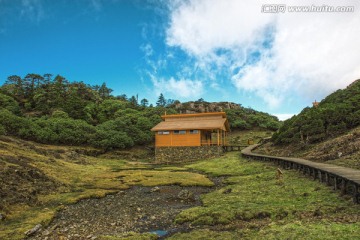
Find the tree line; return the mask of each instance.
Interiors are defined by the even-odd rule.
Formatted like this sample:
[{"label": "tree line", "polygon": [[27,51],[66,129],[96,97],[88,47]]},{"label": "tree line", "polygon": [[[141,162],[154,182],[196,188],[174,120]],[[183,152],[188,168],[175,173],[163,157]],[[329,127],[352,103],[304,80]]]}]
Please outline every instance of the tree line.
[{"label": "tree line", "polygon": [[[161,93],[154,107],[145,97],[139,101],[138,96],[127,97],[125,94],[116,96],[112,95],[113,90],[107,87],[105,83],[93,86],[82,82],[71,82],[61,75],[54,76],[50,74],[27,74],[24,78],[14,75],[8,77],[6,82],[0,88],[0,135],[9,135],[48,144],[88,145],[105,149],[126,148],[136,145],[150,144],[155,138],[150,129],[162,120],[160,116],[166,111],[168,115],[177,113],[174,105],[178,100],[167,99]],[[244,108],[240,110],[228,109],[227,113],[232,128],[247,129],[256,126],[275,130],[279,124],[275,117]]]},{"label": "tree line", "polygon": [[[14,135],[27,140],[32,140],[42,143],[80,145],[89,145],[106,149],[117,148],[123,148],[150,143],[154,139],[150,129],[161,120],[160,116],[165,112],[165,105],[160,101],[156,107],[151,106],[146,98],[141,99],[139,104],[137,96],[128,97],[124,95],[115,96],[111,95],[113,90],[107,87],[105,83],[93,86],[80,82],[70,82],[65,77],[58,75],[53,78],[51,74],[28,74],[23,78],[15,75],[9,76],[6,82],[0,87],[0,134]],[[167,113],[176,113],[171,109],[167,109]]]}]

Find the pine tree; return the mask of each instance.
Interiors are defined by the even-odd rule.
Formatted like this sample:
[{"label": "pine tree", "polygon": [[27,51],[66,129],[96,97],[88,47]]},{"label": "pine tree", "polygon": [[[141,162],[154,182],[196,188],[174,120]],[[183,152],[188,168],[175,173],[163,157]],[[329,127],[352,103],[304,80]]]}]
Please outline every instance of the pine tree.
[{"label": "pine tree", "polygon": [[165,107],[166,105],[166,100],[163,94],[161,93],[159,97],[157,103],[156,101],[156,106],[158,106]]},{"label": "pine tree", "polygon": [[141,103],[140,101],[141,106],[146,107],[147,107],[149,103],[147,99],[145,98],[141,100]]}]

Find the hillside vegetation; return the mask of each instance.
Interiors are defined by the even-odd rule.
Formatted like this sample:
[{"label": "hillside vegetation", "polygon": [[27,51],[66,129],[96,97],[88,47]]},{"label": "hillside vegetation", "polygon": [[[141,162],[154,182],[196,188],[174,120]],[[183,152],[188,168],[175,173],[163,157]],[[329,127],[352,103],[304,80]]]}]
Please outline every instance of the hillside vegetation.
[{"label": "hillside vegetation", "polygon": [[276,134],[275,133],[272,139],[276,145],[296,144],[302,144],[304,145],[321,142],[327,139],[333,138],[342,134],[360,125],[360,80],[358,80],[349,85],[346,89],[338,90],[331,94],[321,101],[317,107],[307,107],[299,114],[294,116],[290,119],[285,121],[283,125]]},{"label": "hillside vegetation", "polygon": [[357,80],[344,89],[338,90],[321,101],[317,107],[306,108],[299,114],[284,122],[282,127],[272,136],[272,143],[268,143],[260,147],[255,151],[269,155],[290,156],[299,157],[315,161],[325,162],[348,167],[360,169],[360,164],[359,160],[360,152],[360,80]]},{"label": "hillside vegetation", "polygon": [[[10,76],[6,82],[0,87],[0,135],[15,136],[27,140],[50,144],[62,144],[82,146],[87,145],[107,150],[112,149],[120,149],[151,144],[154,138],[151,128],[161,121],[160,116],[165,113],[172,114],[184,111],[184,107],[178,108],[179,101],[167,100],[161,93],[155,107],[146,99],[138,100],[137,95],[129,98],[125,95],[115,96],[111,95],[112,90],[107,87],[105,83],[100,86],[93,86],[80,82],[70,82],[65,78],[59,75],[53,78],[51,74],[46,74],[42,76],[38,74],[28,74],[23,78],[16,76]],[[238,104],[227,104],[237,108],[231,108],[221,103],[211,103],[214,108],[205,111],[226,111],[232,129],[251,129],[255,127],[264,129],[275,130],[280,126],[277,118],[268,114],[245,108]],[[199,106],[209,104],[201,99],[197,102]],[[189,111],[195,110],[191,107]]]}]

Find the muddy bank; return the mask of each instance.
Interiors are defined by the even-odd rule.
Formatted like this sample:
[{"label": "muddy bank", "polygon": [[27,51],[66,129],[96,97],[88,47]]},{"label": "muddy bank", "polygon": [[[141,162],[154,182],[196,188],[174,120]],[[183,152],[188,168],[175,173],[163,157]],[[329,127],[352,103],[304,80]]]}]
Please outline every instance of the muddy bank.
[{"label": "muddy bank", "polygon": [[[201,204],[200,195],[214,190],[214,187],[184,187],[171,185],[173,186],[146,187],[136,186],[113,195],[109,195],[100,199],[89,199],[83,200],[76,204],[68,206],[57,214],[50,225],[40,231],[28,239],[95,239],[99,236],[109,235],[112,236],[123,236],[128,232],[151,232],[159,230],[163,235],[168,236],[179,231],[187,231],[191,228],[185,224],[179,225],[174,223],[175,216],[185,209]],[[218,184],[220,180],[215,180]]]}]

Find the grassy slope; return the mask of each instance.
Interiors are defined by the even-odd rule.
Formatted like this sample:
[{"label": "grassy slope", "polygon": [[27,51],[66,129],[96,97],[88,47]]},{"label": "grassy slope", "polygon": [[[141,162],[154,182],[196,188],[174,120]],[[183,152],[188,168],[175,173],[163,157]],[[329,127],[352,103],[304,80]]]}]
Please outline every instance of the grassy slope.
[{"label": "grassy slope", "polygon": [[[53,189],[44,193],[28,192],[29,195],[36,194],[36,199],[30,202],[26,200],[12,204],[7,203],[6,199],[0,203],[0,212],[6,215],[6,220],[0,224],[0,239],[22,239],[25,231],[30,229],[39,223],[47,224],[57,211],[67,204],[74,203],[83,198],[98,197],[127,188],[132,185],[141,185],[150,186],[174,184],[185,185],[193,185],[210,186],[214,184],[205,176],[197,173],[193,173],[179,169],[163,168],[151,169],[149,164],[137,162],[133,162],[117,159],[109,159],[98,157],[92,157],[78,154],[74,151],[86,152],[96,151],[92,149],[59,146],[53,146],[43,145],[11,138],[1,138],[0,143],[0,162],[3,166],[0,170],[0,174],[11,174],[7,177],[16,176],[16,172],[9,171],[14,168],[19,172],[25,173],[36,170],[47,177],[41,181],[51,181],[56,183]],[[39,183],[39,179],[29,179],[26,186],[16,186],[25,194],[27,188],[35,188]],[[3,186],[11,188],[13,182],[7,182],[8,178],[4,178]],[[27,163],[24,166],[25,159]]]},{"label": "grassy slope", "polygon": [[279,146],[275,146],[270,143],[264,145],[256,150],[256,152],[263,153],[268,155],[287,156],[301,157],[302,158],[314,161],[324,162],[341,166],[349,167],[357,169],[360,169],[360,127],[356,127],[358,128],[353,129],[347,133],[337,137],[325,141],[317,144],[313,144],[306,146],[295,145]]},{"label": "grassy slope", "polygon": [[256,129],[252,130],[236,131],[230,132],[229,139],[229,144],[234,145],[246,145],[248,144],[248,140],[251,139],[256,143],[260,141],[262,139],[268,137],[272,137],[270,136],[274,133],[271,131],[266,131],[259,129]]},{"label": "grassy slope", "polygon": [[200,228],[189,233],[177,234],[169,239],[284,239],[354,239],[360,235],[360,207],[343,197],[339,197],[337,193],[316,181],[311,180],[294,171],[284,171],[283,179],[275,179],[276,167],[265,163],[249,161],[238,157],[238,153],[229,153],[224,158],[204,161],[189,165],[187,167],[205,172],[211,175],[220,176],[228,176],[225,180],[228,186],[205,195],[202,198],[204,205],[186,210],[179,214],[175,221],[182,222],[190,222]]}]

